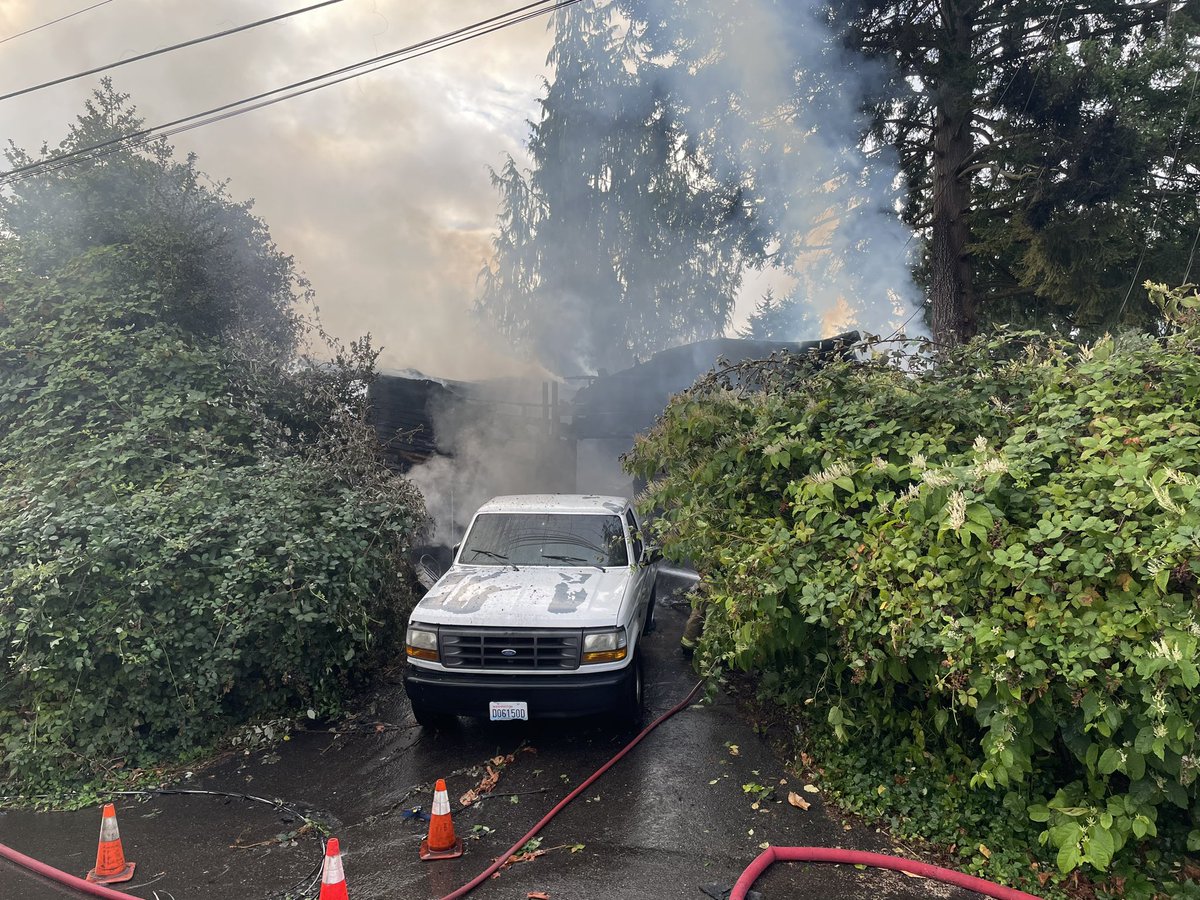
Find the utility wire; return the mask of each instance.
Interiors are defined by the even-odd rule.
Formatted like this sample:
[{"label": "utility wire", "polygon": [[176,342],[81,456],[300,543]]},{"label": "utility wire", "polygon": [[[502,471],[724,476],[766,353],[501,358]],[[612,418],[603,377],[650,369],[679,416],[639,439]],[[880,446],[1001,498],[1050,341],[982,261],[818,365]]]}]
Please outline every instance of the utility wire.
[{"label": "utility wire", "polygon": [[134,132],[65,154],[0,173],[0,186],[72,165],[92,161],[122,150],[138,148],[153,141],[259,109],[446,48],[575,4],[580,0],[539,0],[533,3],[376,57],[163,124]]},{"label": "utility wire", "polygon": [[266,18],[239,26],[141,54],[74,74],[62,77],[1,95],[0,101],[28,94],[36,91],[164,54],[231,35],[342,2],[344,0],[322,0],[324,1],[300,9]]},{"label": "utility wire", "polygon": [[6,37],[0,40],[0,45],[14,39],[37,31],[74,17],[91,10],[111,2],[113,0],[102,0],[89,6],[53,20]]}]

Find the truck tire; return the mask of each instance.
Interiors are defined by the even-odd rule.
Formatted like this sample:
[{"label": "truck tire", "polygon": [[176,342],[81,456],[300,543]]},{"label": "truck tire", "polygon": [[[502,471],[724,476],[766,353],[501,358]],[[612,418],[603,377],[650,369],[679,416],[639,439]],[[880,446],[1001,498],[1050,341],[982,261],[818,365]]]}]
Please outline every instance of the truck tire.
[{"label": "truck tire", "polygon": [[631,664],[633,669],[632,676],[624,687],[616,711],[616,716],[619,725],[627,727],[638,727],[642,724],[644,709],[644,683],[642,657],[641,652],[635,652],[634,658]]},{"label": "truck tire", "polygon": [[643,634],[649,634],[654,632],[657,628],[655,613],[656,609],[656,603],[657,587],[653,586],[648,603],[647,613],[644,627],[643,628]]}]

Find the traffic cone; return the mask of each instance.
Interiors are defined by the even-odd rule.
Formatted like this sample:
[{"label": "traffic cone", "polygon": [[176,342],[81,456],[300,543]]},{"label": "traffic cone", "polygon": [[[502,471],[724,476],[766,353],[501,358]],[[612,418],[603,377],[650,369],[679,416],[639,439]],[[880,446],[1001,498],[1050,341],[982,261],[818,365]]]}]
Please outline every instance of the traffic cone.
[{"label": "traffic cone", "polygon": [[420,859],[428,861],[460,857],[463,852],[463,843],[461,839],[456,838],[452,822],[451,813],[445,780],[439,778],[436,783],[427,839],[421,842],[419,853]]},{"label": "traffic cone", "polygon": [[337,838],[330,838],[327,842],[323,866],[321,886],[319,900],[348,900],[348,894],[340,852],[339,842]]},{"label": "traffic cone", "polygon": [[109,884],[126,882],[133,878],[135,863],[126,861],[121,844],[114,805],[109,803],[103,806],[98,848],[95,867],[86,874],[86,881],[98,884]]}]

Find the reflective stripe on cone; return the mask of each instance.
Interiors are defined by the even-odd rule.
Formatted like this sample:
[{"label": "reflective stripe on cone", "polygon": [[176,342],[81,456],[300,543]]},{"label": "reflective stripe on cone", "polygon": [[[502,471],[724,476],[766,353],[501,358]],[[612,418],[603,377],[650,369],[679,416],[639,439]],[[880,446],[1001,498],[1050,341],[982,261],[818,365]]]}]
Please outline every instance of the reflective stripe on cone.
[{"label": "reflective stripe on cone", "polygon": [[340,851],[340,846],[337,838],[330,838],[327,843],[325,857],[323,865],[321,885],[319,900],[348,900],[348,893]]},{"label": "reflective stripe on cone", "polygon": [[427,838],[421,844],[419,850],[420,859],[428,861],[460,857],[463,852],[463,842],[456,837],[453,826],[447,789],[444,779],[437,779],[435,786],[435,793],[432,806],[432,811]]},{"label": "reflective stripe on cone", "polygon": [[86,874],[85,879],[89,882],[99,884],[109,884],[126,882],[132,879],[136,864],[126,861],[121,843],[114,805],[108,802],[103,808],[95,867]]}]

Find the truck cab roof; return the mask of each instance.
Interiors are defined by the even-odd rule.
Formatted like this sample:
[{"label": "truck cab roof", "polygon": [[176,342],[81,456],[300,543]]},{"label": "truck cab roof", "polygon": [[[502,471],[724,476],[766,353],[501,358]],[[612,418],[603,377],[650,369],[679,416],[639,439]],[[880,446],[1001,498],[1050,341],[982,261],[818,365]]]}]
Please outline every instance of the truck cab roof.
[{"label": "truck cab roof", "polygon": [[488,513],[606,513],[620,515],[630,504],[624,497],[589,494],[525,494],[494,497],[477,510],[479,514]]}]

